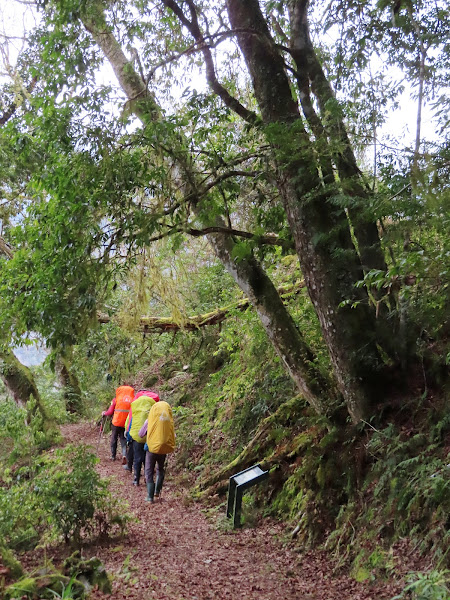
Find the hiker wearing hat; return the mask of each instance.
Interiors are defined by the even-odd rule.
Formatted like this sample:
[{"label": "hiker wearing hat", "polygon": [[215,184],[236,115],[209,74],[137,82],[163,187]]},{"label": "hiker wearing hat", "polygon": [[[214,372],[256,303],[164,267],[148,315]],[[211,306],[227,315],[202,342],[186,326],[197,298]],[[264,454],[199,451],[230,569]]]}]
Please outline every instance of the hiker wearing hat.
[{"label": "hiker wearing hat", "polygon": [[[160,495],[164,479],[165,471],[165,463],[167,454],[173,452],[175,448],[175,436],[172,410],[169,404],[164,401],[159,401],[153,405],[149,412],[147,424],[147,449],[145,459],[145,475],[148,494],[146,500],[153,504],[154,498]],[[145,424],[138,433],[143,437],[145,428]],[[157,466],[156,484],[155,485],[154,476],[155,466]]]},{"label": "hiker wearing hat", "polygon": [[129,411],[131,403],[134,398],[134,389],[130,386],[124,385],[117,388],[115,397],[112,401],[108,410],[103,412],[102,416],[112,416],[111,454],[111,460],[116,461],[117,445],[118,440],[120,441],[122,453],[122,464],[125,465],[127,461],[126,454],[125,424]]}]

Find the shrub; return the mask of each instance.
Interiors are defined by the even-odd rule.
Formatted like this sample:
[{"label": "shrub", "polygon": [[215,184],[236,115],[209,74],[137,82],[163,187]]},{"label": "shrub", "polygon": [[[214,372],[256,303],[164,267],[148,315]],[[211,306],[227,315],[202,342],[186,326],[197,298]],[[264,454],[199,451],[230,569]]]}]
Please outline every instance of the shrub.
[{"label": "shrub", "polygon": [[83,446],[77,447],[69,446],[44,457],[39,472],[33,482],[34,490],[56,533],[62,534],[66,542],[72,540],[78,544],[84,535],[91,535],[97,527],[100,534],[104,534],[112,524],[122,525],[121,516],[113,511],[114,503],[108,490],[108,483],[101,479],[95,468],[98,459]]},{"label": "shrub", "polygon": [[401,594],[394,597],[390,600],[400,600],[406,598],[413,600],[447,600],[450,596],[450,571],[446,570],[443,571],[433,570],[426,573],[411,573],[408,578],[408,582]]},{"label": "shrub", "polygon": [[68,447],[48,453],[35,459],[30,466],[19,469],[15,474],[15,481],[10,487],[0,489],[0,502],[4,508],[0,515],[0,535],[8,546],[14,548],[33,547],[39,543],[57,539],[62,536],[65,542],[81,543],[82,539],[96,533],[100,535],[105,534],[113,527],[122,529],[128,518],[114,511],[114,503],[108,490],[108,483],[102,480],[95,469],[97,458],[83,447],[66,446]]}]

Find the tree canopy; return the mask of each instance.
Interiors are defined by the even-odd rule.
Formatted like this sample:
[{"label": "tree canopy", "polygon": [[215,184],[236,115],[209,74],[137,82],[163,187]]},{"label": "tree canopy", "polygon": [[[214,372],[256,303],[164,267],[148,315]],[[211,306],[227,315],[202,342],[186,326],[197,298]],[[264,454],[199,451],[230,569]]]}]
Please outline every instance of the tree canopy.
[{"label": "tree canopy", "polygon": [[[36,3],[37,26],[26,32],[26,43],[13,66],[6,58],[1,111],[2,160],[1,165],[4,258],[1,277],[1,325],[5,336],[17,341],[27,331],[37,331],[55,348],[72,347],[98,322],[97,318],[136,267],[149,278],[148,249],[158,244],[161,253],[187,251],[190,237],[206,236],[215,255],[256,310],[270,340],[298,388],[318,413],[332,417],[342,399],[353,422],[369,419],[389,380],[387,375],[414,362],[421,331],[428,328],[427,295],[435,286],[448,290],[448,244],[441,235],[446,225],[448,142],[446,109],[448,8],[442,3],[400,3],[391,15],[389,3],[340,3],[330,6],[303,0],[268,2],[230,0],[213,6],[192,0],[152,2],[54,1]],[[268,266],[295,252],[333,369],[333,382],[321,369],[316,355],[281,299]],[[379,129],[394,105],[401,101],[402,75],[395,82],[393,67],[400,67],[418,96],[417,129],[413,147],[394,156],[378,141]],[[433,100],[442,138],[423,141],[421,125],[423,102]],[[367,168],[366,151],[377,141],[374,166]],[[444,314],[444,293],[432,318]],[[112,70],[113,76],[106,86],[100,80]],[[144,315],[151,308],[140,303]]]}]

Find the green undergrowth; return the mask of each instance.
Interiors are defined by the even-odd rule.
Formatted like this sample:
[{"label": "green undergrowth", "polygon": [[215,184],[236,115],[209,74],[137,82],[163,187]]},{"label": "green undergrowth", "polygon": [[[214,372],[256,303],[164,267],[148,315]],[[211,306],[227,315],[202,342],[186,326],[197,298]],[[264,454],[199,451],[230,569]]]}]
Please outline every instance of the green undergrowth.
[{"label": "green undergrowth", "polygon": [[[252,331],[245,337],[234,330],[222,336],[212,356],[208,350],[196,360],[198,361],[181,382],[176,371],[173,379],[165,382],[166,396],[173,406],[177,418],[178,460],[180,465],[196,473],[202,472],[202,476],[219,468],[230,461],[230,457],[238,455],[256,433],[261,422],[273,413],[295,394],[294,386],[282,367],[279,360],[268,347],[262,328],[251,313],[245,316]],[[272,435],[280,440],[290,435],[289,428],[280,426],[279,432],[273,431]]]},{"label": "green undergrowth", "polygon": [[450,597],[450,571],[446,569],[442,570],[435,569],[425,572],[411,573],[407,578],[407,583],[401,593],[390,600],[448,600]]},{"label": "green undergrowth", "polygon": [[60,439],[59,431],[55,428],[49,429],[44,426],[43,417],[36,408],[34,399],[30,399],[26,407],[20,407],[11,399],[7,397],[0,401],[0,421],[3,425],[0,429],[0,478],[4,469],[12,465],[26,461],[30,455],[35,455],[57,443]]},{"label": "green undergrowth", "polygon": [[[45,365],[34,369],[34,373],[46,413],[52,416],[53,426],[47,427],[41,410],[36,410],[35,399],[30,399],[25,407],[19,406],[4,392],[0,400],[0,449],[0,565],[7,568],[7,576],[0,578],[0,597],[6,600],[18,598],[86,598],[93,586],[110,592],[109,579],[99,559],[73,559],[72,563],[56,567],[50,563],[55,547],[63,543],[68,553],[77,547],[103,536],[119,535],[125,530],[128,518],[122,509],[119,514],[110,494],[107,481],[101,479],[96,470],[97,458],[82,445],[59,448],[61,437],[57,425],[72,419],[66,412],[62,391],[55,383],[55,375]],[[25,568],[21,562],[23,553],[31,553],[40,557],[40,566],[32,570]]]},{"label": "green undergrowth", "polygon": [[178,379],[180,371],[174,370],[174,378],[164,382],[177,419],[178,463],[190,476],[191,487],[201,499],[213,498],[216,505],[221,497],[219,512],[224,510],[225,496],[215,496],[225,492],[228,476],[258,462],[270,471],[269,483],[251,489],[244,495],[243,526],[251,526],[267,515],[284,521],[291,530],[296,529],[296,538],[302,548],[320,545],[331,552],[338,565],[350,566],[354,577],[361,580],[392,576],[395,572],[395,545],[406,539],[411,550],[425,556],[440,569],[449,564],[450,469],[449,464],[450,415],[444,399],[436,397],[428,406],[423,397],[404,400],[402,406],[380,425],[330,427],[324,419],[318,419],[303,400],[296,396],[277,359],[267,348],[238,343],[216,349],[222,355],[217,364],[206,355],[198,357],[196,372],[190,370],[183,380]]},{"label": "green undergrowth", "polygon": [[[385,549],[391,544],[407,537],[415,549],[431,558],[437,566],[450,565],[450,468],[448,452],[450,425],[450,414],[447,409],[440,414],[430,414],[426,421],[414,427],[396,426],[391,423],[383,429],[371,433],[366,444],[367,458],[370,465],[361,484],[348,503],[340,507],[335,529],[328,538],[328,544],[340,557],[353,556],[359,548],[359,561],[367,555],[364,544],[370,549],[378,547]],[[384,568],[390,557],[382,551],[377,566]]]},{"label": "green undergrowth", "polygon": [[[70,445],[60,449],[54,449],[28,458],[27,464],[4,471],[0,487],[0,555],[3,562],[8,567],[15,582],[12,587],[4,590],[3,598],[15,598],[17,593],[21,592],[20,597],[33,598],[39,593],[42,598],[53,597],[52,592],[78,587],[78,598],[84,598],[84,583],[70,581],[75,571],[78,577],[81,571],[79,566],[62,574],[58,571],[44,567],[36,573],[25,573],[20,563],[20,552],[48,550],[50,556],[54,545],[64,542],[67,547],[81,547],[83,543],[100,537],[123,534],[128,518],[122,507],[117,511],[108,487],[108,482],[101,479],[95,468],[98,459],[83,446],[76,447]],[[102,570],[99,564],[84,565],[89,572]],[[51,591],[45,592],[48,587]]]},{"label": "green undergrowth", "polygon": [[84,559],[78,550],[65,560],[59,570],[48,559],[43,566],[28,574],[18,577],[16,581],[1,590],[3,600],[29,599],[33,600],[37,598],[41,600],[48,599],[85,600],[94,587],[103,592],[110,594],[112,590],[111,582],[100,560],[95,557],[88,559]]}]

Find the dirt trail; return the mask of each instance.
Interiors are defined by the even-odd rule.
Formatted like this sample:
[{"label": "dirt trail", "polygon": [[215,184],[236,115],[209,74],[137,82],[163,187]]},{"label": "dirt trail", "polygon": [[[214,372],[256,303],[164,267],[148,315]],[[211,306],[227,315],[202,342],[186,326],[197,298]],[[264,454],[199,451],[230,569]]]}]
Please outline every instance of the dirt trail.
[{"label": "dirt trail", "polygon": [[[320,553],[309,553],[300,557],[298,544],[282,542],[282,536],[286,533],[280,524],[265,520],[253,528],[227,532],[219,530],[205,515],[200,504],[187,504],[183,491],[177,488],[174,482],[173,463],[169,465],[161,499],[151,505],[145,501],[146,491],[145,486],[133,487],[131,474],[123,470],[120,461],[109,461],[109,436],[101,440],[98,453],[100,460],[98,470],[102,476],[112,478],[111,489],[119,504],[128,502],[129,510],[138,518],[129,524],[127,535],[122,539],[111,540],[85,549],[84,555],[98,555],[113,578],[113,596],[107,596],[97,591],[90,596],[94,600],[108,598],[134,600],[320,600],[382,600],[391,598],[395,592],[390,585],[373,587],[368,584],[358,583],[343,575],[333,575],[325,556]],[[96,448],[97,432],[84,425],[77,424],[63,427],[63,434],[67,441],[77,443],[82,439]]]}]

